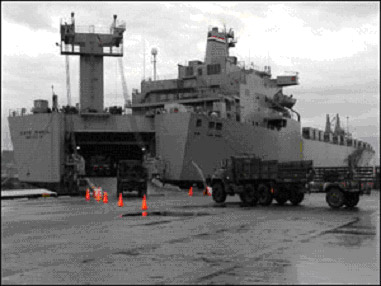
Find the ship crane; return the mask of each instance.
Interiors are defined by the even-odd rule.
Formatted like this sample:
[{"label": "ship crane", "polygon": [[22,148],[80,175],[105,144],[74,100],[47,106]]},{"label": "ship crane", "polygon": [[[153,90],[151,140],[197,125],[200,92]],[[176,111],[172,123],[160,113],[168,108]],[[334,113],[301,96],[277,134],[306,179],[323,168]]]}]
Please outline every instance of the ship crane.
[{"label": "ship crane", "polygon": [[[70,71],[69,56],[67,55],[65,55],[65,63],[66,79],[66,83],[67,101],[67,105],[70,106],[71,106],[71,92],[70,75]],[[60,47],[62,50],[62,44],[56,43],[56,46]]]},{"label": "ship crane", "polygon": [[[123,93],[124,101],[125,101],[124,106],[125,109],[129,107],[131,107],[131,101],[128,94],[127,84],[125,78],[123,63],[122,59],[120,56],[118,59],[118,63],[120,68],[120,72],[122,84]],[[116,16],[117,15],[114,15],[114,19],[110,27],[110,32],[113,33],[115,28],[117,27]]]},{"label": "ship crane", "polygon": [[122,83],[123,93],[125,104],[124,103],[124,108],[132,107],[131,106],[131,100],[128,94],[127,83],[126,83],[124,71],[122,58],[118,58],[118,62],[120,67],[120,72]]},{"label": "ship crane", "polygon": [[66,81],[67,99],[67,103],[70,107],[71,105],[71,93],[70,76],[70,71],[69,60],[69,56],[67,55],[65,56],[66,64]]},{"label": "ship crane", "polygon": [[[331,133],[339,135],[345,135],[345,134],[349,136],[352,135],[347,131],[347,132],[341,127],[339,114],[336,114],[330,121],[330,117],[328,113],[327,115],[325,132]],[[348,125],[347,128],[348,130]]]}]

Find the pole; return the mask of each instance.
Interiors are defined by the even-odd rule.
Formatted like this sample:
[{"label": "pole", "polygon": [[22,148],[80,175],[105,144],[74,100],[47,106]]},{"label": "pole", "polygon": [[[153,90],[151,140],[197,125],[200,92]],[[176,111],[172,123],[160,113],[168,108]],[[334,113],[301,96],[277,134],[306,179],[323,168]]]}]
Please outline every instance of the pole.
[{"label": "pole", "polygon": [[153,62],[154,66],[154,81],[156,81],[156,55],[154,55],[154,60]]},{"label": "pole", "polygon": [[[347,121],[347,141],[349,137],[349,127],[348,123],[349,117],[348,116],[346,117]],[[348,158],[349,154],[349,149],[348,142],[346,147],[347,151],[347,158],[350,159]]]},{"label": "pole", "polygon": [[143,80],[145,80],[145,62],[146,64],[145,55],[145,39],[143,39]]}]

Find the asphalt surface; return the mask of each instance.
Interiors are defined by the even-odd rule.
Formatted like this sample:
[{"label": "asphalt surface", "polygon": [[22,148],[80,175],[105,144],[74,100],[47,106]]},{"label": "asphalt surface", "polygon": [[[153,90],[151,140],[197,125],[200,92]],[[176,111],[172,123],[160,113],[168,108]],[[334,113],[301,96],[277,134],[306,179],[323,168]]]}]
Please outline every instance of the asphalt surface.
[{"label": "asphalt surface", "polygon": [[148,217],[141,217],[142,200],[133,193],[124,195],[124,207],[118,207],[115,192],[115,178],[98,178],[94,181],[109,193],[109,203],[105,204],[92,198],[89,202],[83,197],[69,197],[3,200],[1,211],[1,236],[2,240],[1,257],[1,284],[261,284],[278,283],[306,284],[329,283],[380,284],[380,197],[378,191],[373,191],[370,196],[362,196],[357,208],[334,210],[328,207],[323,194],[308,194],[300,206],[285,205],[281,207],[274,203],[270,206],[242,207],[238,197],[228,197],[226,204],[215,204],[212,199],[196,191],[193,197],[189,197],[187,192],[171,192],[160,194],[151,189],[147,200]]}]

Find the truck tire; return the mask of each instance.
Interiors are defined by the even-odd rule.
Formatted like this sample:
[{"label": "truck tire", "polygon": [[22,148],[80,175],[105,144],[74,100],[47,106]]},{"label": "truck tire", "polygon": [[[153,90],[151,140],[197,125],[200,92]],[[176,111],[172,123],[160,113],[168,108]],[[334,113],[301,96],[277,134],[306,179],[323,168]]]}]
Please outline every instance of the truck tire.
[{"label": "truck tire", "polygon": [[348,192],[344,194],[344,203],[346,206],[351,208],[356,206],[358,203],[360,199],[359,193],[350,193]]},{"label": "truck tire", "polygon": [[289,194],[287,190],[282,188],[280,189],[279,189],[276,196],[275,195],[275,199],[279,205],[284,205],[287,201],[289,198]]},{"label": "truck tire", "polygon": [[273,197],[268,186],[264,184],[260,184],[258,187],[259,203],[260,204],[264,206],[270,205],[272,203]]},{"label": "truck tire", "polygon": [[217,182],[212,185],[212,191],[213,189],[212,196],[213,200],[218,203],[222,203],[225,202],[226,198],[227,195],[225,191],[222,183],[218,182]]},{"label": "truck tire", "polygon": [[330,207],[335,208],[340,208],[344,203],[344,194],[340,189],[336,187],[333,187],[329,189],[326,195],[326,201]]},{"label": "truck tire", "polygon": [[255,188],[253,185],[248,185],[250,184],[244,186],[244,188],[243,193],[239,193],[241,194],[239,195],[242,202],[246,204],[251,206],[255,206],[256,205],[258,201],[258,197],[256,193]]},{"label": "truck tire", "polygon": [[299,189],[292,189],[290,193],[290,199],[289,197],[290,202],[294,205],[298,205],[303,201],[304,197],[304,193]]}]

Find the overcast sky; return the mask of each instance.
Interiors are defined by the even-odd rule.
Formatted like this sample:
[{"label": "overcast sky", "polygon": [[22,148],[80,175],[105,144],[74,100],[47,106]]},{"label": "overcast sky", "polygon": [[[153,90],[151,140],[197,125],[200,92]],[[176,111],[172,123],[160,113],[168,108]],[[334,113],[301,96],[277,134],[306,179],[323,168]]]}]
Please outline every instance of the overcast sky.
[{"label": "overcast sky", "polygon": [[[165,2],[161,3],[125,2],[106,3],[98,2],[48,2],[22,3],[2,2],[2,148],[4,147],[4,132],[8,129],[6,117],[9,109],[24,107],[31,108],[35,99],[48,99],[51,105],[51,84],[59,96],[59,105],[66,104],[66,90],[65,57],[60,55],[56,42],[60,40],[59,28],[60,18],[70,18],[70,13],[75,12],[76,25],[92,25],[109,27],[115,14],[127,24],[124,36],[124,55],[123,60],[129,93],[133,87],[140,89],[140,82],[144,75],[144,45],[146,53],[145,76],[152,76],[150,50],[155,46],[158,50],[157,73],[160,78],[177,77],[177,63],[183,64],[189,60],[203,60],[206,46],[206,34],[209,26],[225,26],[234,30],[239,43],[230,52],[241,60],[254,62],[257,66],[271,65],[274,77],[286,71],[298,71],[300,76],[300,85],[284,89],[284,94],[291,94],[298,99],[295,109],[301,113],[304,126],[325,128],[325,113],[333,114],[340,113],[344,124],[349,116],[349,129],[358,139],[371,137],[379,141],[379,103],[380,99],[379,56],[380,6],[378,2],[226,2],[211,3],[207,2]],[[122,85],[116,58],[105,58],[105,105],[123,105]],[[78,102],[79,82],[79,58],[73,55],[70,59],[70,67],[72,102]]]}]

